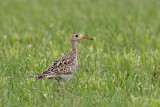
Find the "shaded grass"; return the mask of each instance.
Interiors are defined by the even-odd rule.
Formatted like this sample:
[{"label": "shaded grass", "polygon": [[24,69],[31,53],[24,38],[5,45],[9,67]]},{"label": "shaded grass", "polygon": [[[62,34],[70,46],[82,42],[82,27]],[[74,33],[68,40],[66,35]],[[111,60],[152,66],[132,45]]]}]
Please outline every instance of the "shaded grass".
[{"label": "shaded grass", "polygon": [[[63,1],[55,0],[54,1],[48,0],[44,1],[40,0],[31,1],[19,0],[12,1],[12,0],[1,1],[0,6],[0,30],[1,28],[0,37],[0,96],[0,105],[3,106],[160,106],[159,94],[160,90],[160,79],[159,75],[160,63],[160,37],[159,28],[160,20],[160,16],[159,12],[160,8],[160,2],[157,0],[149,1],[151,0],[121,0],[117,1],[113,0],[91,0],[87,1],[81,0],[76,1],[70,0]],[[65,54],[70,51],[70,44],[69,35],[74,32],[79,32],[95,39],[94,41],[78,41],[78,55],[79,67],[76,73],[69,82],[60,85],[60,94],[57,93],[58,85],[54,80],[45,80],[35,81],[33,75],[40,72],[44,71],[53,60],[64,55]]]}]

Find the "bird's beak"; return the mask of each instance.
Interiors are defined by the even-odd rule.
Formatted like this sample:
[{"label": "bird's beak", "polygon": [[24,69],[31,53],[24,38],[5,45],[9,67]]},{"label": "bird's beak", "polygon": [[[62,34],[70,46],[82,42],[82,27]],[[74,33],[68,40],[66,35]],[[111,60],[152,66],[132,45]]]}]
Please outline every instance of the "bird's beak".
[{"label": "bird's beak", "polygon": [[81,38],[83,39],[94,40],[92,38],[84,37]]}]

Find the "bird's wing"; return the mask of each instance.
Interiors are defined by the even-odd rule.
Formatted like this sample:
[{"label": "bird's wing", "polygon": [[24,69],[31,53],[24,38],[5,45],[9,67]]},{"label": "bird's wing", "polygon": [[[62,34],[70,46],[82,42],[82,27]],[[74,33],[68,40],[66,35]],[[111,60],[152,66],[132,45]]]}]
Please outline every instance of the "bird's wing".
[{"label": "bird's wing", "polygon": [[58,59],[53,62],[52,63],[45,71],[39,74],[36,75],[38,76],[37,79],[45,78],[47,76],[52,76],[56,75],[54,76],[61,74],[69,74],[69,73],[66,66],[72,61],[70,60],[68,60],[63,57],[59,59]]}]

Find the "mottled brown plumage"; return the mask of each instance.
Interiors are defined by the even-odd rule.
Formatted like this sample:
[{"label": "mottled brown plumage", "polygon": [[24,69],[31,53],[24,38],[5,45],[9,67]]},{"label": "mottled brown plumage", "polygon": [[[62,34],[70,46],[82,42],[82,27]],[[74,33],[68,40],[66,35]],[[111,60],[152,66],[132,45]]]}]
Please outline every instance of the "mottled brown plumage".
[{"label": "mottled brown plumage", "polygon": [[71,36],[71,48],[72,46],[71,52],[70,52],[66,55],[61,58],[58,59],[53,62],[52,63],[45,71],[39,74],[36,75],[39,76],[35,79],[49,78],[47,79],[56,79],[58,82],[63,80],[68,81],[72,76],[75,72],[78,66],[77,55],[76,41],[81,39],[85,39],[94,40],[86,37],[84,37],[79,33],[73,33]]}]

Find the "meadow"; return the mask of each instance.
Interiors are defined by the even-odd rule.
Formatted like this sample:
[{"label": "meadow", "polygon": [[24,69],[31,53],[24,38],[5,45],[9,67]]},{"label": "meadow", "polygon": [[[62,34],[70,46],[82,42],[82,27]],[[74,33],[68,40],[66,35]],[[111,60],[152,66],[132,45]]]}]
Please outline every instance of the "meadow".
[{"label": "meadow", "polygon": [[[160,106],[160,0],[0,0],[0,107],[18,107],[16,106],[25,107],[31,106],[36,107],[47,107],[51,106],[70,107],[107,107],[105,106],[114,107],[152,107],[150,106],[156,107]],[[70,51],[70,35],[74,32],[78,32],[83,34],[88,37],[94,38],[94,41],[82,40],[77,43],[79,67],[75,74],[68,83],[63,82],[59,85],[53,80],[44,79],[36,81],[34,75],[35,74],[42,72],[56,59],[66,54]],[[57,90],[59,87],[59,94]]]}]

